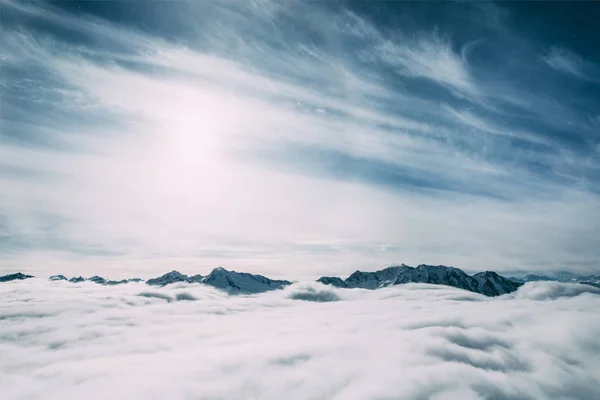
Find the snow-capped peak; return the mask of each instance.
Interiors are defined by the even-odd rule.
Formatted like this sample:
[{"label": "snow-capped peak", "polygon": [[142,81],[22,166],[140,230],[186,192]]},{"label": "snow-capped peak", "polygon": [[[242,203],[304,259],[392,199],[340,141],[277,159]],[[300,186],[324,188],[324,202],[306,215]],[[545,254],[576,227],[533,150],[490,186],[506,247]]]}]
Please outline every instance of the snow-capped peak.
[{"label": "snow-capped peak", "polygon": [[292,282],[281,280],[274,280],[258,275],[233,271],[229,271],[222,267],[216,268],[202,280],[202,283],[231,292],[240,293],[258,293],[270,290],[278,289],[290,284]]}]

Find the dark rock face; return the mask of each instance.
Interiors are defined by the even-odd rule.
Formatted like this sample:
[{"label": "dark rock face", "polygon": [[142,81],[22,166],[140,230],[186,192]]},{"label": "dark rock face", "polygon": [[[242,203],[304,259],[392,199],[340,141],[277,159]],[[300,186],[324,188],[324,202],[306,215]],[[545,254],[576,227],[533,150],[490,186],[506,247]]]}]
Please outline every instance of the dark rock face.
[{"label": "dark rock face", "polygon": [[342,288],[356,288],[373,289],[407,283],[424,283],[446,285],[490,296],[497,296],[515,291],[522,283],[511,281],[493,272],[484,272],[471,276],[457,268],[442,266],[420,265],[415,268],[402,264],[403,265],[389,267],[379,271],[371,272],[356,271],[345,280],[337,277],[321,277],[318,282]]},{"label": "dark rock face", "polygon": [[62,280],[67,281],[68,279],[63,275],[54,275],[49,277],[49,280],[54,281],[60,281]]},{"label": "dark rock face", "polygon": [[489,296],[497,296],[516,291],[523,284],[516,282],[514,282],[497,274],[497,273],[490,271],[483,272],[473,275],[473,278],[477,280],[478,284],[476,292]]},{"label": "dark rock face", "polygon": [[347,288],[348,286],[345,281],[338,277],[329,277],[325,276],[318,279],[317,281],[326,285],[329,285],[340,288]]},{"label": "dark rock face", "polygon": [[68,280],[70,281],[68,282],[77,283],[86,281],[86,279],[80,276],[78,277],[74,277]]},{"label": "dark rock face", "polygon": [[33,276],[24,274],[19,272],[19,273],[10,274],[8,275],[0,276],[0,282],[6,282],[16,280],[22,280],[30,278],[33,278]]}]

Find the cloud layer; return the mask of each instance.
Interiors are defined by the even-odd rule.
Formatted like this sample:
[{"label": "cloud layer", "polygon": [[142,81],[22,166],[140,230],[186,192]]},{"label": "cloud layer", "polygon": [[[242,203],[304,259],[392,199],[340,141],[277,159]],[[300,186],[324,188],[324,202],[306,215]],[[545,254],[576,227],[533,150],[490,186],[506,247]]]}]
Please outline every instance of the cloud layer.
[{"label": "cloud layer", "polygon": [[129,399],[133,398],[222,399],[376,399],[589,399],[595,397],[600,370],[599,323],[600,290],[584,285],[539,282],[527,284],[514,294],[492,299],[447,287],[411,284],[373,291],[341,290],[316,284],[295,284],[283,290],[252,296],[233,296],[199,285],[176,285],[150,289],[142,283],[105,288],[92,283],[66,284],[34,278],[0,285],[0,331],[0,383],[5,399]]}]

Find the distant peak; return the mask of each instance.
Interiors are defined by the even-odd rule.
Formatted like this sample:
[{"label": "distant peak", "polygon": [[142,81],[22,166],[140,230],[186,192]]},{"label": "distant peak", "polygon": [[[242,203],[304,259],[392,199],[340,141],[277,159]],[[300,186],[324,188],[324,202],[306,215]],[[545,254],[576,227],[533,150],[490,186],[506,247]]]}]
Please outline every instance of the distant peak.
[{"label": "distant peak", "polygon": [[34,277],[31,275],[24,274],[20,272],[16,273],[3,276],[0,276],[0,282],[5,282],[15,280],[22,280],[32,278]]}]

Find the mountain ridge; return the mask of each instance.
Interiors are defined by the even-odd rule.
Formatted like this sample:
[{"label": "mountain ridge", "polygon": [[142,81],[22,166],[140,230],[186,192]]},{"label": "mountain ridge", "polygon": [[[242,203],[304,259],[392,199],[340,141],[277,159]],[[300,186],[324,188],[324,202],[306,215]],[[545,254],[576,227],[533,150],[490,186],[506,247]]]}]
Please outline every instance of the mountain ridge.
[{"label": "mountain ridge", "polygon": [[317,281],[324,284],[344,288],[352,288],[375,289],[409,283],[424,283],[451,286],[492,297],[513,292],[519,288],[523,283],[511,281],[492,271],[480,272],[471,276],[458,268],[439,265],[435,266],[422,264],[415,267],[402,264],[398,266],[392,266],[373,272],[365,272],[357,270],[344,280],[338,277],[321,277]]},{"label": "mountain ridge", "polygon": [[[485,271],[470,275],[458,268],[449,266],[420,264],[416,267],[401,264],[374,271],[365,271],[357,270],[345,279],[335,276],[323,276],[315,281],[323,284],[345,289],[359,288],[373,290],[408,283],[424,283],[449,286],[493,297],[513,292],[527,282],[542,281],[557,281],[567,283],[580,283],[600,287],[600,275],[577,276],[573,274],[564,274],[563,279],[543,275],[529,274],[522,278],[504,277],[493,271]],[[164,286],[176,283],[195,283],[208,285],[232,294],[252,294],[281,289],[293,283],[287,280],[274,280],[261,275],[235,271],[217,267],[205,276],[198,274],[189,276],[174,270],[155,278],[148,279],[145,283],[151,286]],[[124,279],[119,281],[109,280],[97,275],[87,278],[81,276],[68,278],[63,275],[52,275],[49,280],[76,283],[88,281],[105,286],[110,286],[143,281],[139,278]],[[28,279],[34,276],[18,273],[0,276],[0,282]]]}]

